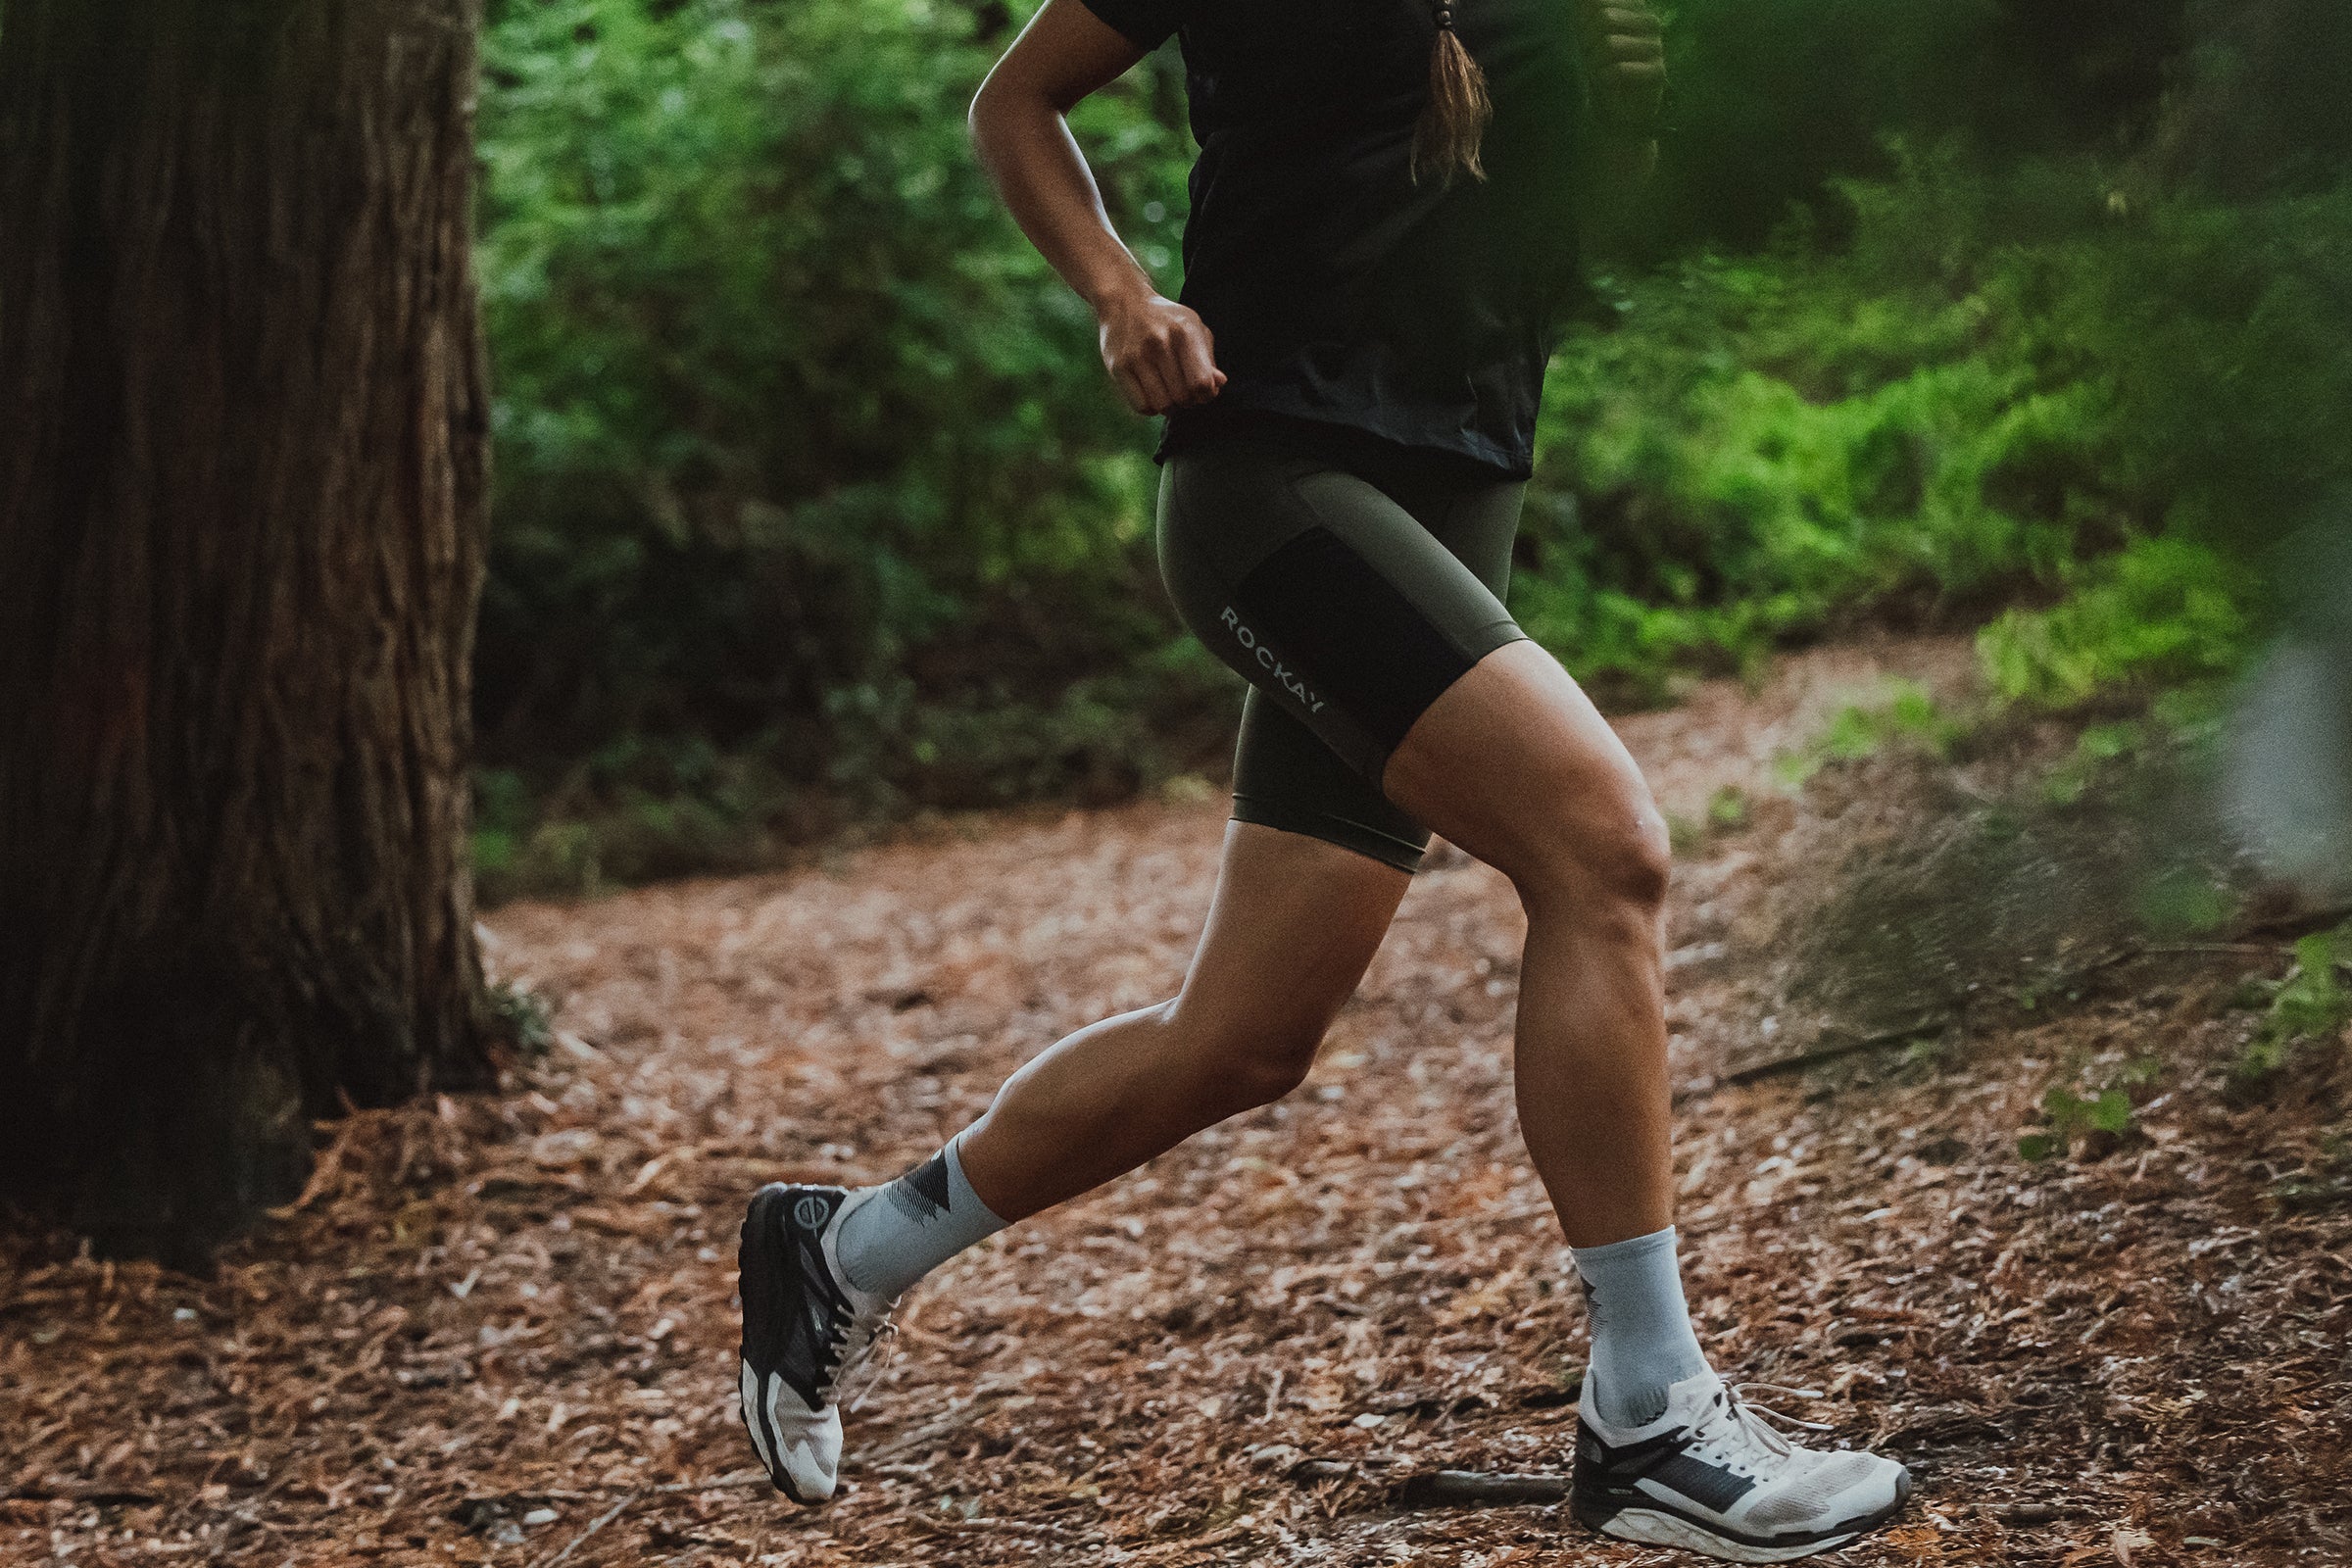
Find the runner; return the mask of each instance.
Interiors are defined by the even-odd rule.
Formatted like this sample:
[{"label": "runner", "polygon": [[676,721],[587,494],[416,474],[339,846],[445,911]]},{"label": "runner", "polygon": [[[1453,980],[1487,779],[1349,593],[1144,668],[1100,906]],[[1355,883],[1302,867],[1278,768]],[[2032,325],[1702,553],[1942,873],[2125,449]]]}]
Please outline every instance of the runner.
[{"label": "runner", "polygon": [[[1177,997],[1078,1030],[1022,1066],[977,1121],[898,1180],[863,1189],[771,1184],[753,1197],[742,1230],[742,1415],[775,1486],[804,1503],[833,1494],[843,1439],[836,1395],[909,1286],[964,1247],[1137,1167],[1203,1128],[1294,1090],[1379,946],[1434,830],[1508,876],[1528,916],[1514,1042],[1518,1116],[1587,1297],[1592,1344],[1573,1463],[1572,1514],[1604,1534],[1747,1562],[1787,1561],[1844,1544],[1901,1509],[1910,1477],[1891,1459],[1792,1445],[1707,1363],[1684,1303],[1674,1226],[1662,945],[1669,855],[1664,822],[1632,758],[1575,681],[1517,626],[1502,603],[1545,368],[1581,283],[1576,199],[1582,169],[1647,170],[1664,71],[1657,23],[1634,0],[1047,0],[990,74],[971,107],[974,145],[1018,223],[1099,318],[1103,364],[1134,410],[1164,416],[1156,537],[1165,583],[1186,625],[1250,683],[1236,755],[1234,809],[1204,933]],[[1114,233],[1064,116],[1172,35],[1180,36],[1196,140],[1180,301],[1166,300]]]}]

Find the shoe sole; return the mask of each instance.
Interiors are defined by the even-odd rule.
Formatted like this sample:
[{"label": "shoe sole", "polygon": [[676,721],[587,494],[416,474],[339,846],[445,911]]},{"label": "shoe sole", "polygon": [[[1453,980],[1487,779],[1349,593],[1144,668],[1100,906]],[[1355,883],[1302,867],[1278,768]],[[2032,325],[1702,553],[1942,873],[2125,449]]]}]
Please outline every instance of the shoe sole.
[{"label": "shoe sole", "polygon": [[1904,1507],[1913,1487],[1906,1472],[1898,1481],[1895,1500],[1878,1512],[1843,1521],[1825,1536],[1783,1544],[1755,1543],[1727,1536],[1697,1521],[1659,1509],[1626,1505],[1612,1511],[1571,1501],[1572,1515],[1598,1533],[1631,1542],[1687,1549],[1723,1560],[1763,1564],[1788,1562],[1840,1547],[1892,1520]]},{"label": "shoe sole", "polygon": [[[770,1278],[779,1266],[788,1215],[781,1206],[797,1193],[789,1184],[771,1183],[754,1195],[740,1229],[738,1262],[747,1330],[752,1311],[750,1280]],[[760,1408],[739,1399],[741,1420],[774,1489],[802,1507],[819,1507],[831,1500],[831,1495],[812,1496],[802,1494],[780,1468],[768,1464],[766,1454],[783,1451],[780,1437],[767,1424],[762,1400]],[[754,1387],[764,1394],[766,1380],[754,1373]],[[746,1361],[739,1348],[739,1374]]]},{"label": "shoe sole", "polygon": [[1777,1547],[1753,1545],[1726,1538],[1677,1516],[1646,1509],[1625,1509],[1597,1528],[1602,1534],[1630,1542],[1687,1549],[1724,1560],[1758,1564],[1787,1562],[1839,1547],[1858,1538],[1859,1530],[1798,1544]]}]

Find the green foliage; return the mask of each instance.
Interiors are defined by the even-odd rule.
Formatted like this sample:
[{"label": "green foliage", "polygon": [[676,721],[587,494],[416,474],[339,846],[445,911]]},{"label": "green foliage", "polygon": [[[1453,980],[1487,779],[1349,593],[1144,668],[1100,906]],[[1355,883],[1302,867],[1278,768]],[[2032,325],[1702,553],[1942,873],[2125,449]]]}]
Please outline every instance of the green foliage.
[{"label": "green foliage", "polygon": [[2128,1060],[2113,1069],[2093,1092],[2085,1094],[2061,1083],[2046,1091],[2041,1106],[2045,1129],[2020,1137],[2018,1151],[2025,1159],[2036,1161],[2067,1152],[2081,1140],[2085,1153],[2104,1153],[2135,1132],[2136,1095],[2144,1095],[2160,1078],[2163,1065],[2154,1057],[2142,1056]]},{"label": "green foliage", "polygon": [[2183,0],[2145,0],[2129,7],[2049,6],[2036,0],[1674,0],[1667,8],[1672,134],[1665,144],[1661,225],[1671,239],[1755,244],[1794,203],[1817,203],[1839,176],[1885,174],[1884,136],[1964,133],[2002,158],[2082,150],[2146,120],[2165,84],[2166,60],[2182,42]]},{"label": "green foliage", "polygon": [[2177,182],[2234,197],[2283,190],[2323,188],[2338,181],[2352,161],[2352,121],[2342,114],[2343,63],[2352,57],[2352,11],[2335,0],[2190,0],[2185,51],[2170,65],[2171,90],[2152,141],[2150,163]]},{"label": "green foliage", "polygon": [[2262,1023],[2227,1070],[2226,1094],[2241,1104],[2267,1095],[2302,1049],[2339,1036],[2352,1021],[2352,987],[2347,986],[2338,969],[2352,960],[2352,922],[2331,931],[2307,936],[2296,944],[2294,966],[2283,981],[2262,987],[2269,995]]},{"label": "green foliage", "polygon": [[2066,1152],[2079,1135],[2096,1133],[2117,1139],[2132,1130],[2133,1108],[2129,1095],[2122,1088],[2110,1088],[2088,1100],[2064,1087],[2053,1087],[2044,1098],[2042,1109],[2049,1128],[2020,1137],[2019,1153],[2028,1160],[2041,1160]]},{"label": "green foliage", "polygon": [[2054,805],[2072,805],[2081,802],[2111,763],[2138,756],[2146,741],[2147,726],[2139,720],[2126,720],[2089,726],[2078,738],[2074,752],[2044,781],[2044,796]]},{"label": "green foliage", "polygon": [[2210,548],[2180,540],[2144,537],[2087,568],[2077,591],[2057,607],[2042,612],[2010,611],[1981,633],[1978,650],[1988,682],[2003,698],[2045,708],[2068,708],[2126,682],[2179,682],[2236,669],[2250,651],[2252,626],[2245,608],[2254,588],[2249,572]]},{"label": "green foliage", "polygon": [[1746,825],[1749,819],[1749,803],[1744,792],[1737,785],[1723,785],[1710,796],[1700,815],[1694,818],[1672,812],[1668,813],[1667,822],[1672,849],[1677,855],[1697,851],[1717,835],[1735,832]]},{"label": "green foliage", "polygon": [[2352,1020],[2352,990],[2347,990],[2337,973],[2338,965],[2352,958],[2352,926],[2329,933],[2313,934],[2296,943],[2296,967],[2274,1001],[2265,1030],[2275,1038],[2286,1040],[2315,1039],[2339,1030]]},{"label": "green foliage", "polygon": [[2093,483],[2067,483],[2063,471],[2089,469],[2104,415],[2100,388],[2036,367],[2016,340],[2032,329],[1997,292],[1959,290],[1914,252],[1978,192],[1946,164],[1918,160],[1900,196],[1872,195],[1853,255],[1824,257],[1800,228],[1767,258],[1701,257],[1616,291],[1616,326],[1573,340],[1553,366],[1545,395],[1543,483],[1575,491],[1580,509],[1529,508],[1538,566],[1514,603],[1533,631],[1569,655],[1582,673],[1645,679],[1662,664],[1741,667],[1780,640],[1822,632],[1858,610],[1924,593],[1932,606],[1964,606],[2026,580],[2052,579],[2072,554],[2113,531],[2117,505]]},{"label": "green foliage", "polygon": [[1791,788],[1801,785],[1825,764],[1868,759],[1892,746],[1908,747],[1940,759],[1968,729],[1965,721],[1946,714],[1926,690],[1910,680],[1886,681],[1885,691],[1874,703],[1844,705],[1820,734],[1800,750],[1780,756],[1774,762],[1776,777]]},{"label": "green foliage", "polygon": [[[481,632],[480,729],[494,759],[599,758],[616,746],[755,753],[772,775],[736,804],[757,816],[791,791],[838,787],[847,756],[862,789],[928,771],[917,746],[957,741],[957,714],[994,709],[1034,735],[1018,752],[1150,753],[1150,737],[1105,724],[1065,690],[1077,671],[1150,663],[1169,634],[1153,601],[1147,528],[1156,475],[1142,449],[1149,430],[1118,404],[1099,365],[1093,318],[1005,216],[969,147],[964,110],[996,52],[975,35],[971,9],[925,0],[845,0],[819,7],[769,7],[743,0],[511,0],[489,30],[482,150],[487,174],[479,263],[496,379],[497,524]],[[1183,140],[1130,88],[1091,99],[1077,118],[1141,255],[1167,263],[1180,208]],[[629,801],[652,836],[733,832],[723,802],[709,820],[658,823],[658,802]],[[482,848],[492,867],[529,858],[508,809]],[[580,776],[530,766],[535,795],[579,791]]]},{"label": "green foliage", "polygon": [[2158,683],[2236,667],[2262,622],[2251,562],[2352,479],[2352,448],[2341,428],[2352,388],[2352,188],[2226,211],[2123,193],[2101,167],[2080,159],[1990,173],[1948,143],[1928,152],[1897,143],[1894,180],[1841,185],[1852,215],[1851,244],[1832,253],[1799,221],[1760,257],[1694,256],[1642,279],[1605,283],[1611,321],[1565,346],[1547,381],[1539,491],[1526,514],[1534,567],[1520,579],[1514,609],[1581,673],[1655,694],[1671,665],[1740,669],[1780,640],[1815,635],[1864,612],[1961,617],[2024,594],[2043,599],[1987,638],[1994,680],[2024,700],[2073,702],[2120,678]]},{"label": "green foliage", "polygon": [[2140,927],[2158,939],[2176,940],[2218,931],[2236,913],[2237,904],[2230,889],[2204,866],[2175,865],[2159,869],[2137,891],[2133,909]]},{"label": "green foliage", "polygon": [[1885,138],[1964,135],[1996,165],[2128,149],[2138,175],[2231,200],[2328,188],[2352,163],[2352,121],[2341,113],[2342,64],[2352,56],[2352,13],[2336,0],[2136,0],[2133,4],[2051,5],[2044,0],[1667,0],[1671,135],[1665,140],[1658,222],[1663,240],[1756,246],[1793,205],[1807,204],[1833,224],[1842,217],[1826,197],[1840,178],[1886,176]]}]

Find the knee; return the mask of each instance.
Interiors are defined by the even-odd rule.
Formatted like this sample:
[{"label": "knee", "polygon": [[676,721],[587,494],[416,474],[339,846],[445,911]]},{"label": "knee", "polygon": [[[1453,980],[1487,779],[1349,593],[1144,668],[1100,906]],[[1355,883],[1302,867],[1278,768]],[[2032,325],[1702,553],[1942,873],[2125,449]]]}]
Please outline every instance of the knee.
[{"label": "knee", "polygon": [[1222,1064],[1220,1076],[1230,1089],[1229,1107],[1236,1113],[1273,1103],[1298,1089],[1309,1075],[1314,1057],[1312,1048],[1302,1051],[1289,1051],[1276,1054],[1258,1054]]},{"label": "knee", "polygon": [[1603,836],[1602,848],[1596,858],[1596,878],[1624,902],[1650,915],[1663,907],[1672,880],[1672,838],[1664,814],[1644,790],[1631,807],[1629,818],[1617,832]]},{"label": "knee", "polygon": [[1667,822],[1645,787],[1636,782],[1597,797],[1561,795],[1574,804],[1547,813],[1517,869],[1505,867],[1524,898],[1562,902],[1588,918],[1631,919],[1646,927],[1664,906],[1672,876],[1672,850]]},{"label": "knee", "polygon": [[1166,1025],[1179,1035],[1208,1099],[1221,1115],[1237,1113],[1276,1102],[1300,1087],[1310,1072],[1324,1033],[1322,1025],[1300,1020],[1220,1018],[1186,1009],[1180,998],[1165,1008]]}]

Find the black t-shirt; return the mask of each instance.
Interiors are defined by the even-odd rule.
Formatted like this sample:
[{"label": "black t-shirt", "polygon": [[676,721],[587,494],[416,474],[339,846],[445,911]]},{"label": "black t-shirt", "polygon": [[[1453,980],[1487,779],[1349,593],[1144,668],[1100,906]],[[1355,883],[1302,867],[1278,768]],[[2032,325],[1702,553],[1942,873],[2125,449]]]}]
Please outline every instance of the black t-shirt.
[{"label": "black t-shirt", "polygon": [[1398,442],[1458,452],[1524,478],[1532,473],[1533,438],[1544,368],[1584,284],[1577,244],[1574,163],[1585,98],[1574,0],[1453,0],[1456,32],[1485,74],[1494,111],[1480,147],[1486,180],[1425,170],[1417,185],[1407,177],[1413,128],[1427,100],[1435,24],[1430,0],[1082,0],[1141,49],[1178,35],[1187,70],[1191,127],[1200,150],[1190,176],[1181,299],[1209,326],[1227,382],[1210,403],[1169,412],[1155,459],[1259,413],[1353,426]]}]

